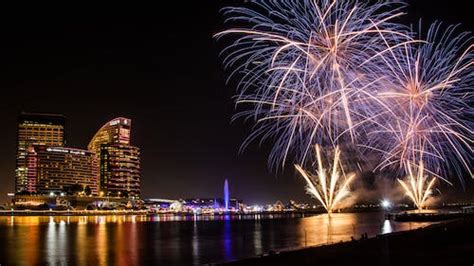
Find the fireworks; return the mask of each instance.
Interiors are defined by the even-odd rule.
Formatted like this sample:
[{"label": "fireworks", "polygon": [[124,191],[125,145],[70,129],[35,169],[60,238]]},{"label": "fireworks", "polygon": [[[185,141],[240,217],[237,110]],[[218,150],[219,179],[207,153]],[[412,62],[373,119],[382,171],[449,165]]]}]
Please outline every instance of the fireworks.
[{"label": "fireworks", "polygon": [[369,109],[368,96],[377,79],[373,80],[371,73],[381,68],[371,61],[399,46],[413,42],[402,26],[389,22],[402,14],[397,7],[393,7],[393,1],[380,1],[371,5],[349,0],[342,1],[284,0],[253,2],[253,9],[241,7],[225,9],[225,15],[229,17],[227,21],[245,24],[244,28],[237,28],[224,31],[215,36],[220,37],[231,34],[242,36],[222,52],[226,55],[225,66],[233,69],[232,75],[241,74],[237,103],[251,108],[236,116],[247,116],[256,120],[254,131],[244,143],[243,147],[260,137],[262,140],[271,139],[275,142],[269,158],[270,165],[277,167],[279,162],[283,167],[289,154],[293,154],[299,163],[305,163],[311,147],[317,144],[336,144],[345,141],[355,142],[359,135],[365,132],[356,128],[362,124],[359,118],[365,118]]},{"label": "fireworks", "polygon": [[420,210],[426,206],[426,202],[432,193],[432,189],[437,178],[432,178],[429,182],[427,176],[425,176],[424,171],[424,166],[422,161],[419,165],[416,173],[414,173],[411,165],[407,165],[408,173],[407,180],[405,181],[398,179],[398,181],[401,185],[405,191],[407,196],[412,200],[416,207]]},{"label": "fireworks", "polygon": [[[328,173],[323,166],[319,144],[315,146],[318,168],[316,177],[306,171],[299,165],[295,165],[296,169],[307,182],[307,192],[318,200],[330,214],[340,202],[350,194],[348,187],[355,175],[350,173],[347,177],[345,175],[341,176],[341,173],[337,170],[340,163],[340,151],[338,147],[335,149],[332,170]],[[342,176],[345,180],[340,180]]]},{"label": "fireworks", "polygon": [[[329,212],[349,193],[347,187],[353,175],[340,186],[336,185],[339,179],[337,169],[340,153],[336,148],[332,175],[327,176],[322,167],[319,146],[343,146],[353,150],[360,157],[378,157],[374,171],[393,170],[408,176],[408,181],[398,180],[418,208],[422,208],[430,194],[436,178],[449,182],[449,174],[461,177],[466,171],[473,177],[472,169],[474,100],[472,93],[474,82],[474,46],[469,33],[457,33],[457,27],[451,26],[442,31],[440,23],[433,24],[426,35],[416,39],[417,34],[392,20],[402,15],[403,2],[399,1],[383,0],[365,4],[355,0],[272,0],[250,2],[248,6],[223,9],[228,23],[240,26],[216,34],[217,39],[229,35],[240,36],[223,51],[225,68],[232,69],[230,77],[239,76],[236,103],[245,109],[235,116],[255,119],[255,129],[243,144],[243,148],[256,139],[274,142],[268,161],[272,168],[284,167],[288,158],[297,163],[296,168],[308,183],[308,191],[322,203]],[[317,178],[310,177],[302,168],[317,160],[319,164]],[[417,165],[417,173],[413,176],[413,165]],[[428,182],[425,172],[434,178]],[[309,152],[316,145],[316,155]]]},{"label": "fireworks", "polygon": [[[474,84],[474,55],[472,39],[467,37],[467,33],[455,34],[457,27],[449,27],[443,32],[440,24],[433,24],[429,30],[425,41],[414,46],[405,45],[393,50],[386,56],[380,58],[387,71],[383,72],[386,76],[381,90],[377,91],[376,95],[381,108],[369,119],[375,123],[375,128],[368,134],[375,141],[366,146],[382,152],[384,157],[379,166],[380,169],[395,165],[401,168],[410,164],[423,161],[426,169],[430,174],[442,178],[443,174],[447,175],[449,166],[461,176],[462,167],[472,175],[471,169],[473,125],[472,117],[473,113],[472,88]],[[448,157],[450,162],[445,162]],[[404,169],[407,174],[409,169]]]}]

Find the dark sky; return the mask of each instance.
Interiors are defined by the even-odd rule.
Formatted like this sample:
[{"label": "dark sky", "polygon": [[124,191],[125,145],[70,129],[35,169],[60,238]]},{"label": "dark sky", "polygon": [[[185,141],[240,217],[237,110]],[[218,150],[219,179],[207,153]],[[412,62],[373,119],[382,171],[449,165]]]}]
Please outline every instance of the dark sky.
[{"label": "dark sky", "polygon": [[[0,200],[14,188],[16,116],[21,111],[62,113],[67,116],[67,146],[85,148],[96,130],[107,121],[120,115],[133,119],[132,143],[142,148],[142,189],[145,197],[175,198],[220,196],[224,178],[229,178],[231,194],[250,204],[292,199],[310,201],[303,191],[304,183],[291,171],[277,175],[268,171],[266,161],[268,149],[252,147],[241,155],[237,153],[251,126],[240,121],[230,124],[234,108],[231,98],[235,91],[235,87],[224,84],[225,76],[218,53],[221,46],[212,39],[213,34],[224,28],[219,8],[239,1],[159,1],[160,6],[115,6],[104,9],[93,6],[30,7],[27,11],[22,6],[10,7],[3,6],[0,15],[0,116],[2,123],[0,134]],[[466,30],[474,29],[469,1],[427,1],[411,0],[410,14],[405,21],[414,22],[421,16],[427,23],[437,19],[451,23],[463,23]]]}]

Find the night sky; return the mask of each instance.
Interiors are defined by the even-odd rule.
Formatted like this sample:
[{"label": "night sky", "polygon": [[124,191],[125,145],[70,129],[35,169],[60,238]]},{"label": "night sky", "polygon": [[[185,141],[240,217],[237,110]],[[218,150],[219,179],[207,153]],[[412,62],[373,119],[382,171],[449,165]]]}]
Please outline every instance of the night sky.
[{"label": "night sky", "polygon": [[[6,193],[14,190],[16,119],[20,111],[61,113],[67,116],[67,146],[85,148],[96,131],[106,122],[118,116],[132,118],[132,144],[140,147],[142,152],[142,189],[144,197],[179,198],[221,196],[224,178],[229,178],[231,196],[241,198],[247,203],[261,203],[292,199],[310,201],[303,188],[305,183],[290,168],[283,174],[269,173],[266,162],[269,147],[252,146],[242,154],[238,153],[240,145],[250,131],[251,124],[240,121],[231,123],[234,107],[231,97],[235,94],[235,86],[225,84],[225,74],[218,54],[222,46],[211,37],[224,27],[219,9],[237,1],[201,1],[174,1],[156,6],[116,6],[98,10],[97,6],[71,7],[51,7],[43,6],[26,10],[22,7],[2,7],[0,18],[0,116],[2,123],[0,134],[0,199],[5,199]],[[462,23],[465,30],[472,30],[474,26],[469,1],[412,1],[404,22],[415,22],[421,17],[425,23],[438,19],[450,23]]]}]

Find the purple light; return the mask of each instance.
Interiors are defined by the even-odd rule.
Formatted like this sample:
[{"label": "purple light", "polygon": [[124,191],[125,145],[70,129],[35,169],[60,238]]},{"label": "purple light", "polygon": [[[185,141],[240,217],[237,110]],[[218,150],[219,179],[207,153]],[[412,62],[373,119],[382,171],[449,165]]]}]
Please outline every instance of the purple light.
[{"label": "purple light", "polygon": [[228,181],[229,180],[225,179],[224,188],[224,202],[225,210],[228,211],[229,209],[229,194]]}]

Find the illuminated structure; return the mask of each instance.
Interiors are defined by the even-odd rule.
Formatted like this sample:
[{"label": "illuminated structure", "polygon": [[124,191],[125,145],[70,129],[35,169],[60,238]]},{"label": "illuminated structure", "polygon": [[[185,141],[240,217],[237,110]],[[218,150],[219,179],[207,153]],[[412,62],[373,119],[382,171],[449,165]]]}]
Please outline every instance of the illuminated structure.
[{"label": "illuminated structure", "polygon": [[87,195],[98,195],[98,187],[97,164],[94,154],[90,151],[79,149],[60,147],[53,147],[42,145],[29,146],[27,160],[28,192],[33,192],[39,194],[59,193],[74,194],[79,192],[83,192]]},{"label": "illuminated structure", "polygon": [[100,191],[109,196],[116,196],[125,197],[140,196],[140,152],[138,147],[130,145],[131,120],[129,119],[120,117],[112,120],[107,123],[99,129],[90,142],[88,146],[89,150],[95,153],[100,166],[97,173],[100,177]]},{"label": "illuminated structure", "polygon": [[224,186],[224,202],[225,210],[228,210],[229,208],[229,192],[228,181],[229,180],[225,179]]},{"label": "illuminated structure", "polygon": [[237,199],[233,198],[229,198],[228,204],[226,208],[226,200],[223,198],[196,198],[194,199],[184,199],[182,203],[186,207],[194,209],[196,208],[209,209],[220,209],[224,211],[236,210],[239,209],[239,205],[243,204],[242,200]]},{"label": "illuminated structure", "polygon": [[140,148],[128,145],[117,144],[113,145],[102,145],[100,153],[100,179],[103,191],[109,195],[118,196],[140,196],[140,163],[139,156],[140,154],[139,149]]},{"label": "illuminated structure", "polygon": [[62,147],[65,143],[65,118],[63,115],[53,114],[37,114],[23,113],[18,117],[17,130],[17,151],[16,155],[15,188],[16,193],[24,192],[33,189],[29,187],[28,174],[27,156],[29,147],[33,145],[44,145]]},{"label": "illuminated structure", "polygon": [[117,118],[110,121],[101,127],[96,133],[90,142],[88,146],[89,150],[99,154],[101,145],[120,144],[129,145],[130,143],[131,120],[126,118]]}]

